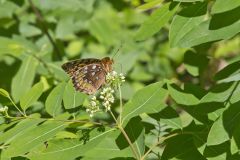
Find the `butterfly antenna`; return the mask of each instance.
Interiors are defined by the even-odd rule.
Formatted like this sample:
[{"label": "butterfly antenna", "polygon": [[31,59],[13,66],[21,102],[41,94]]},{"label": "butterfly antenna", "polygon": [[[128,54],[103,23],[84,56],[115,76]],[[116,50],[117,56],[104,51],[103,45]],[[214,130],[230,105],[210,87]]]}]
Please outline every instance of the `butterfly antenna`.
[{"label": "butterfly antenna", "polygon": [[123,46],[123,42],[121,42],[120,46],[114,54],[113,53],[112,60],[114,58]]}]

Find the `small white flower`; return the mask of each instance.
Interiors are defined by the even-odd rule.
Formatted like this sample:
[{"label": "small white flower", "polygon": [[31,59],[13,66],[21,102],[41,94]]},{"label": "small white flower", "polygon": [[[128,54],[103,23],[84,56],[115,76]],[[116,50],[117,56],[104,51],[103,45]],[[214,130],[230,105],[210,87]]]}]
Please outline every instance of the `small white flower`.
[{"label": "small white flower", "polygon": [[112,75],[115,76],[117,75],[117,72],[116,71],[112,71]]},{"label": "small white flower", "polygon": [[94,96],[90,98],[90,100],[88,108],[86,110],[87,113],[89,113],[89,116],[92,117],[93,117],[94,113],[99,111],[100,110],[99,107],[99,102],[96,97],[97,96]]},{"label": "small white flower", "polygon": [[92,106],[96,106],[97,105],[95,101],[91,101],[91,104]]},{"label": "small white flower", "polygon": [[0,113],[4,113],[4,112],[8,111],[8,107],[6,106],[0,108]]},{"label": "small white flower", "polygon": [[2,106],[0,109],[1,114],[3,112],[5,112],[5,110]]}]

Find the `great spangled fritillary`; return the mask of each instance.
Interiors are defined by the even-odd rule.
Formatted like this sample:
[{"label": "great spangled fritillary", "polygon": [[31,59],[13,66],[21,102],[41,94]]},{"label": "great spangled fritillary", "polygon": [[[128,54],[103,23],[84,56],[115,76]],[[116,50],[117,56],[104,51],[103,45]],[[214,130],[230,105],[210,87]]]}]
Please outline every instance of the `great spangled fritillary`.
[{"label": "great spangled fritillary", "polygon": [[87,94],[94,94],[105,82],[106,77],[107,73],[112,71],[112,68],[113,60],[108,57],[106,57],[102,59],[95,59],[93,58],[76,60],[68,62],[62,65],[63,70],[68,73],[72,80],[74,86],[77,91],[79,91],[83,92]]}]

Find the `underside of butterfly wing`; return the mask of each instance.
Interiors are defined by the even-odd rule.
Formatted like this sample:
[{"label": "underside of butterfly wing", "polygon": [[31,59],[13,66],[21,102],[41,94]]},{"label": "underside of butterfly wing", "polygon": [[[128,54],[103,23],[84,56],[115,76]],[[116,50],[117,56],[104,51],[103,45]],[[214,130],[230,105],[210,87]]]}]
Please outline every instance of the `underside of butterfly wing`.
[{"label": "underside of butterfly wing", "polygon": [[79,91],[83,92],[87,94],[93,94],[105,83],[105,79],[106,73],[101,64],[102,63],[91,62],[91,64],[84,63],[84,64],[80,63],[79,65],[80,61],[74,61],[64,64],[62,67],[70,76],[72,80],[74,86],[77,91]]}]

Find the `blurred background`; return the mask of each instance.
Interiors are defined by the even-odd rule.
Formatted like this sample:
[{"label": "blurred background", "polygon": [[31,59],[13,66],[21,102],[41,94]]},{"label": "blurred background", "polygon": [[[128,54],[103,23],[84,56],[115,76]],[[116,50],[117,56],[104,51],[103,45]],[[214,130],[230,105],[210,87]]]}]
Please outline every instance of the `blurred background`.
[{"label": "blurred background", "polygon": [[[212,84],[212,75],[228,63],[239,59],[237,55],[240,51],[240,41],[239,36],[227,41],[221,41],[217,43],[208,43],[195,47],[191,50],[184,48],[171,48],[169,44],[169,33],[170,23],[164,26],[158,33],[144,41],[136,41],[135,38],[141,24],[149,17],[151,13],[158,5],[149,8],[143,4],[152,0],[56,0],[36,0],[32,1],[24,0],[0,0],[0,87],[10,91],[16,103],[19,99],[20,95],[30,89],[33,84],[39,81],[44,82],[45,95],[48,95],[49,89],[59,82],[68,80],[69,79],[60,66],[69,60],[84,58],[102,58],[108,56],[112,56],[119,48],[119,51],[114,58],[115,62],[115,70],[123,72],[126,76],[127,80],[123,87],[123,95],[125,100],[131,98],[135,91],[151,83],[166,79],[172,80],[180,84],[190,82],[199,85],[203,88],[209,88]],[[0,98],[1,102],[5,103],[6,99]],[[199,53],[194,55],[190,52]],[[53,43],[49,38],[50,35]]]}]

